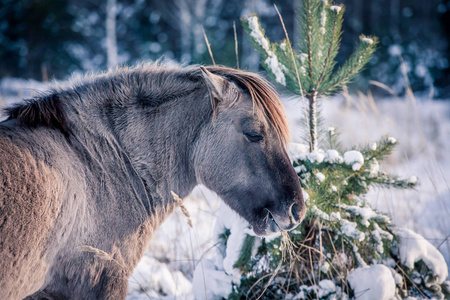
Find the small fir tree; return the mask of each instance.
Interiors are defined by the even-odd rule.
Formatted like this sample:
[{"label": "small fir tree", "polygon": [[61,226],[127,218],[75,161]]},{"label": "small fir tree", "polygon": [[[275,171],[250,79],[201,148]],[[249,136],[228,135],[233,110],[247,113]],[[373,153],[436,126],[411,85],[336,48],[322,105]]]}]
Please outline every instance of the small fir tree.
[{"label": "small fir tree", "polygon": [[[247,235],[241,248],[241,254],[233,267],[241,269],[242,277],[229,297],[233,299],[283,299],[287,298],[304,299],[344,299],[356,296],[351,278],[353,270],[379,264],[391,272],[395,281],[397,297],[417,296],[443,298],[445,293],[442,273],[437,272],[434,265],[418,260],[413,267],[401,257],[403,236],[398,234],[389,217],[371,208],[364,198],[370,187],[377,186],[392,188],[414,188],[417,178],[413,176],[406,178],[397,177],[380,170],[379,162],[392,152],[397,142],[395,138],[386,136],[373,143],[344,152],[339,143],[336,131],[332,126],[325,131],[318,131],[317,104],[321,97],[333,95],[358,74],[370,59],[377,46],[377,38],[361,35],[355,51],[342,66],[336,67],[335,59],[339,49],[344,10],[344,6],[332,4],[325,0],[302,0],[300,14],[300,39],[299,50],[294,50],[288,37],[280,43],[272,43],[267,39],[256,15],[242,18],[242,24],[262,58],[261,63],[273,80],[295,94],[305,97],[308,101],[306,123],[308,128],[307,145],[293,144],[291,148],[291,157],[303,189],[307,207],[306,219],[294,230],[272,240],[263,239],[260,243],[255,236]],[[223,235],[224,245],[229,235]],[[322,132],[321,140],[318,132]]]},{"label": "small fir tree", "polygon": [[336,63],[335,59],[338,53],[341,38],[343,17],[345,9],[343,5],[328,4],[328,1],[308,0],[302,2],[302,8],[299,12],[300,40],[299,50],[294,50],[288,37],[280,43],[272,43],[267,39],[256,14],[242,20],[242,24],[262,58],[262,65],[276,82],[285,87],[294,94],[306,97],[309,103],[308,109],[310,149],[312,153],[317,147],[317,103],[320,97],[330,95],[338,91],[358,74],[364,67],[370,59],[376,48],[379,40],[375,37],[360,36],[360,40],[354,52],[342,66],[335,70]]}]

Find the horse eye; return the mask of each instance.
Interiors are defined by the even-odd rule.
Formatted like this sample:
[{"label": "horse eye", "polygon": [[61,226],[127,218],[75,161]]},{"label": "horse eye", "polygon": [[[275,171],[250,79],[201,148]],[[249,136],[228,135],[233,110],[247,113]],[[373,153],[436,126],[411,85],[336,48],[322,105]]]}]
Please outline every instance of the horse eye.
[{"label": "horse eye", "polygon": [[250,142],[258,142],[262,140],[263,138],[263,136],[262,136],[257,133],[251,132],[253,133],[244,133],[244,134]]}]

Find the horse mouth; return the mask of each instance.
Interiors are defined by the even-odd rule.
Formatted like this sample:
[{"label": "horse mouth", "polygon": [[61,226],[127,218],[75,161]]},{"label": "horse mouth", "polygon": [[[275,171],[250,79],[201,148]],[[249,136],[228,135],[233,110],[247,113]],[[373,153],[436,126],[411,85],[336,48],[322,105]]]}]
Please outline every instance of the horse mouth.
[{"label": "horse mouth", "polygon": [[269,210],[267,210],[268,212],[267,218],[268,222],[268,229],[269,229],[271,233],[276,233],[280,231],[283,231],[276,221],[272,214]]},{"label": "horse mouth", "polygon": [[295,228],[300,224],[300,219],[298,213],[295,215],[294,213],[293,219],[291,216],[288,221],[283,219],[277,221],[277,216],[273,214],[270,210],[266,208],[267,215],[264,218],[266,226],[265,231],[265,235],[269,235],[280,232],[293,230]]}]

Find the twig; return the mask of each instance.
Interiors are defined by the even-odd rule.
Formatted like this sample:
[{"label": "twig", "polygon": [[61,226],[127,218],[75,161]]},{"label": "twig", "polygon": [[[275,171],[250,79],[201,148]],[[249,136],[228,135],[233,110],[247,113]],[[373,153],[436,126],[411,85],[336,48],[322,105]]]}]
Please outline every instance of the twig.
[{"label": "twig", "polygon": [[211,59],[213,63],[213,65],[216,65],[213,55],[208,39],[203,26],[202,25],[202,29],[205,41],[210,55]]},{"label": "twig", "polygon": [[406,273],[402,268],[396,261],[395,263],[396,265],[403,274],[412,284],[419,292],[421,295],[428,299],[430,299],[430,297],[429,297],[422,292],[422,291],[414,282]]},{"label": "twig", "polygon": [[304,92],[307,93],[304,90],[299,77],[298,69],[294,55],[293,51],[292,44],[290,41],[284,22],[284,21],[275,3],[274,6],[277,12],[284,31],[285,33],[286,39],[288,42],[292,60],[294,64],[297,79],[300,89],[301,96],[304,97]]},{"label": "twig", "polygon": [[187,222],[191,228],[193,228],[193,224],[190,218],[190,215],[188,211],[184,205],[182,200],[177,194],[172,191],[171,192],[171,193],[175,201],[179,204],[181,209],[183,213],[187,218]]},{"label": "twig", "polygon": [[234,37],[235,41],[235,45],[236,61],[237,69],[241,68],[239,66],[238,46],[238,43],[236,27],[235,22],[233,21]]}]

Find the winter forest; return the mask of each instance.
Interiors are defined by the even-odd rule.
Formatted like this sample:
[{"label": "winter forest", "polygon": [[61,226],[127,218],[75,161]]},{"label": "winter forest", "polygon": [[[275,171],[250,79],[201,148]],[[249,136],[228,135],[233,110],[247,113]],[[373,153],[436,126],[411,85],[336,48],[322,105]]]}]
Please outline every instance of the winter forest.
[{"label": "winter forest", "polygon": [[450,293],[450,118],[450,1],[444,0],[334,0],[165,0],[100,0],[96,1],[0,0],[0,108],[33,97],[57,84],[63,85],[86,73],[99,73],[118,66],[132,66],[143,62],[156,61],[170,66],[207,65],[217,64],[259,73],[274,85],[286,110],[292,137],[288,154],[300,181],[307,207],[305,220],[294,230],[263,238],[254,235],[245,220],[223,203],[215,193],[200,184],[182,203],[154,234],[147,251],[130,278],[127,299],[450,299]]}]

